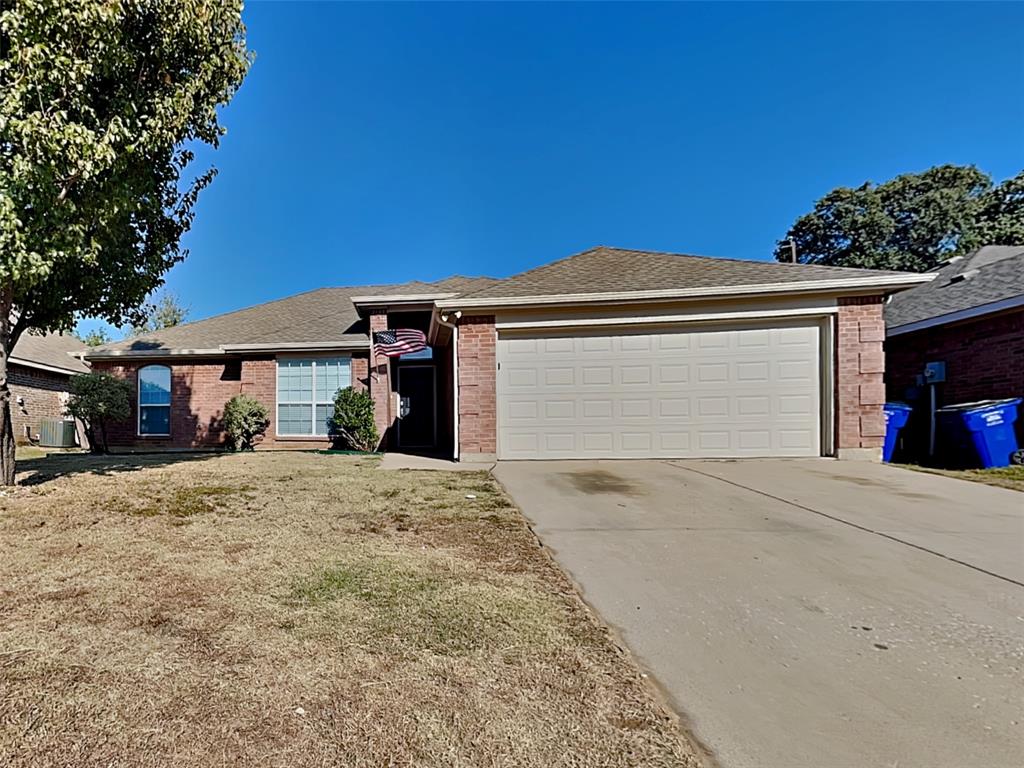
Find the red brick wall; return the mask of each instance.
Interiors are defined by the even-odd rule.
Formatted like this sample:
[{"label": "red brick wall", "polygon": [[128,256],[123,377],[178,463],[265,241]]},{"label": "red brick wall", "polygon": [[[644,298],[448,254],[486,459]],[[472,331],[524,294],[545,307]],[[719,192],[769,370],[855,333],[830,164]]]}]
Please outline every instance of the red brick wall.
[{"label": "red brick wall", "polygon": [[1024,396],[1024,308],[1014,311],[982,318],[950,326],[940,326],[888,338],[886,342],[887,367],[886,381],[889,398],[904,401],[907,388],[915,385],[916,376],[921,373],[926,362],[941,361],[946,363],[947,382],[936,387],[940,405],[977,400]]},{"label": "red brick wall", "polygon": [[[262,402],[269,411],[271,422],[259,447],[285,449],[326,448],[332,443],[329,438],[317,439],[282,437],[276,436],[276,360],[273,356],[241,360],[239,376],[238,362],[210,361],[175,362],[170,365],[172,374],[171,438],[141,437],[137,435],[137,370],[147,364],[143,362],[119,363],[100,361],[93,363],[93,370],[110,372],[128,381],[132,390],[132,414],[128,421],[109,427],[109,439],[111,447],[143,449],[220,447],[224,440],[222,420],[225,403],[234,395],[244,393]],[[352,357],[353,387],[365,388],[367,357]]]},{"label": "red brick wall", "polygon": [[459,436],[460,454],[467,457],[475,454],[494,455],[496,451],[496,336],[494,316],[470,316],[461,318],[458,327]]},{"label": "red brick wall", "polygon": [[[947,381],[936,386],[936,406],[981,400],[1024,396],[1024,309],[952,325],[935,327],[888,338],[886,342],[887,365],[886,382],[888,399],[907,402],[915,407],[909,421],[900,434],[898,457],[902,460],[927,461],[930,425],[927,387],[916,388],[916,376],[922,372],[926,362],[945,362]],[[1024,445],[1024,421],[1019,418],[1017,425],[1019,438]]]},{"label": "red brick wall", "polygon": [[[131,417],[126,421],[108,426],[108,439],[111,447],[117,446],[143,448],[181,448],[216,447],[223,443],[223,409],[227,401],[242,390],[242,383],[223,361],[211,362],[200,361],[171,364],[171,434],[169,438],[155,437],[141,437],[137,435],[137,392],[138,370],[150,363],[138,362],[102,362],[93,362],[93,370],[107,372],[126,380],[131,388]],[[269,401],[258,398],[271,408],[273,403],[273,393]]]},{"label": "red brick wall", "polygon": [[[69,376],[11,364],[8,370],[8,379],[12,397],[11,406],[13,427],[16,443],[27,443],[26,432],[27,427],[33,440],[39,435],[41,419],[60,418],[64,416],[61,395],[67,392]],[[23,404],[18,404],[18,397],[23,399]]]},{"label": "red brick wall", "polygon": [[884,332],[882,296],[840,298],[838,308],[836,350],[836,445],[839,453],[852,449],[877,449],[882,445],[884,434],[884,417],[882,409],[885,399],[884,381],[885,357],[883,350]]},{"label": "red brick wall", "polygon": [[[368,382],[371,396],[374,403],[374,411],[375,421],[380,441],[380,446],[385,448],[389,445],[390,429],[393,419],[391,412],[391,375],[387,357],[382,356],[373,361],[368,361]],[[388,329],[388,315],[385,309],[370,309],[369,323],[371,338],[374,332]]]}]

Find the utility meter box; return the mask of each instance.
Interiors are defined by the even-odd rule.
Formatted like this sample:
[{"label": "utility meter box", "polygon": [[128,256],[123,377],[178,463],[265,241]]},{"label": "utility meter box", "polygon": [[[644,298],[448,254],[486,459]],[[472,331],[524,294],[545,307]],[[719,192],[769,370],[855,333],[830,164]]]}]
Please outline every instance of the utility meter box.
[{"label": "utility meter box", "polygon": [[927,362],[924,369],[923,378],[925,384],[936,384],[946,382],[946,366],[945,362]]}]

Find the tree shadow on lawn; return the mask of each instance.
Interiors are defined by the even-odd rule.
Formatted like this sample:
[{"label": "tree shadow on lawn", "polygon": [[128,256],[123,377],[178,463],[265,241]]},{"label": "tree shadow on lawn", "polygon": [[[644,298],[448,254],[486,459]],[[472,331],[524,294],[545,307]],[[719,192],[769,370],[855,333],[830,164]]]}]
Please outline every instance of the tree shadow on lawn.
[{"label": "tree shadow on lawn", "polygon": [[21,486],[36,486],[59,478],[85,474],[100,476],[109,476],[156,467],[161,467],[190,462],[200,462],[225,455],[226,451],[208,451],[204,452],[172,452],[145,454],[117,454],[103,455],[81,454],[53,454],[43,457],[18,461],[16,485]]}]

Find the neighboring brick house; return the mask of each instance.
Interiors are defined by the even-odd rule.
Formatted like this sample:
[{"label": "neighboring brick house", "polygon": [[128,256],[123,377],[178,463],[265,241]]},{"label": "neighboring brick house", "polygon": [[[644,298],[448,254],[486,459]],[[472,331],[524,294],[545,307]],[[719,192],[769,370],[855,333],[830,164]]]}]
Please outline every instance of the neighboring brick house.
[{"label": "neighboring brick house", "polygon": [[[87,356],[96,370],[109,370],[132,383],[133,417],[110,432],[111,446],[123,449],[213,448],[223,444],[223,406],[235,393],[248,393],[268,405],[272,421],[260,448],[306,448],[331,446],[328,423],[334,392],[347,385],[371,391],[383,449],[433,453],[461,459],[509,459],[796,456],[878,457],[883,433],[883,303],[887,295],[931,279],[926,275],[712,258],[598,247],[505,279],[452,277],[438,282],[321,289],[95,349]],[[374,355],[372,333],[395,328],[416,328],[426,333],[430,348],[415,355],[389,359]]]},{"label": "neighboring brick house", "polygon": [[72,375],[88,372],[88,366],[75,356],[84,353],[86,346],[72,336],[57,334],[37,335],[23,333],[11,353],[8,371],[9,385],[12,395],[11,407],[15,440],[20,444],[38,441],[41,419],[64,418],[69,379]]},{"label": "neighboring brick house", "polygon": [[913,458],[922,458],[929,419],[928,392],[921,377],[927,362],[945,363],[946,381],[936,386],[936,406],[1024,396],[1024,246],[988,246],[962,257],[955,258],[933,271],[934,280],[893,297],[885,311],[888,398],[915,405],[914,417],[906,432],[906,449]]}]

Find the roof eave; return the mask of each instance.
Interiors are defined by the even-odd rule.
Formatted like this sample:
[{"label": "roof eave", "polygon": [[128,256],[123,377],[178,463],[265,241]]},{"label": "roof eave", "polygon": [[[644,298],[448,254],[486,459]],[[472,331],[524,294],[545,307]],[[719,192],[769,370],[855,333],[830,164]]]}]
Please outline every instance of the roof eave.
[{"label": "roof eave", "polygon": [[1017,296],[968,308],[923,319],[887,328],[886,335],[889,337],[901,335],[934,327],[973,319],[1017,308],[1024,307],[1024,294]]},{"label": "roof eave", "polygon": [[7,359],[10,364],[31,368],[47,372],[71,376],[72,375],[79,375],[88,371],[66,368],[17,357],[13,356]]},{"label": "roof eave", "polygon": [[356,351],[369,349],[370,343],[368,338],[357,340],[310,342],[221,345],[224,352],[234,354],[250,352],[266,353],[277,352],[347,351]]},{"label": "roof eave", "polygon": [[420,305],[431,306],[437,301],[452,298],[459,294],[452,292],[436,292],[432,293],[376,295],[366,296],[356,296],[349,298],[356,308],[368,308],[394,306]]},{"label": "roof eave", "polygon": [[139,358],[150,359],[184,357],[200,358],[207,357],[223,357],[225,353],[222,348],[202,349],[183,349],[159,348],[157,349],[126,349],[96,350],[85,354],[84,359],[88,361],[96,361]]},{"label": "roof eave", "polygon": [[907,289],[933,280],[936,275],[925,273],[877,276],[865,278],[821,280],[785,283],[756,284],[741,286],[714,286],[686,289],[667,289],[594,293],[504,297],[469,297],[438,300],[434,303],[440,309],[500,308],[526,306],[541,306],[665,301],[710,298],[727,298],[736,296],[781,295],[840,292],[850,294],[877,293],[889,293]]},{"label": "roof eave", "polygon": [[347,351],[361,351],[369,348],[369,338],[338,341],[298,342],[283,342],[248,344],[226,344],[216,348],[201,348],[197,349],[179,348],[168,348],[137,350],[128,349],[100,350],[85,354],[85,360],[149,359],[170,358],[213,358],[250,353],[260,354]]}]

